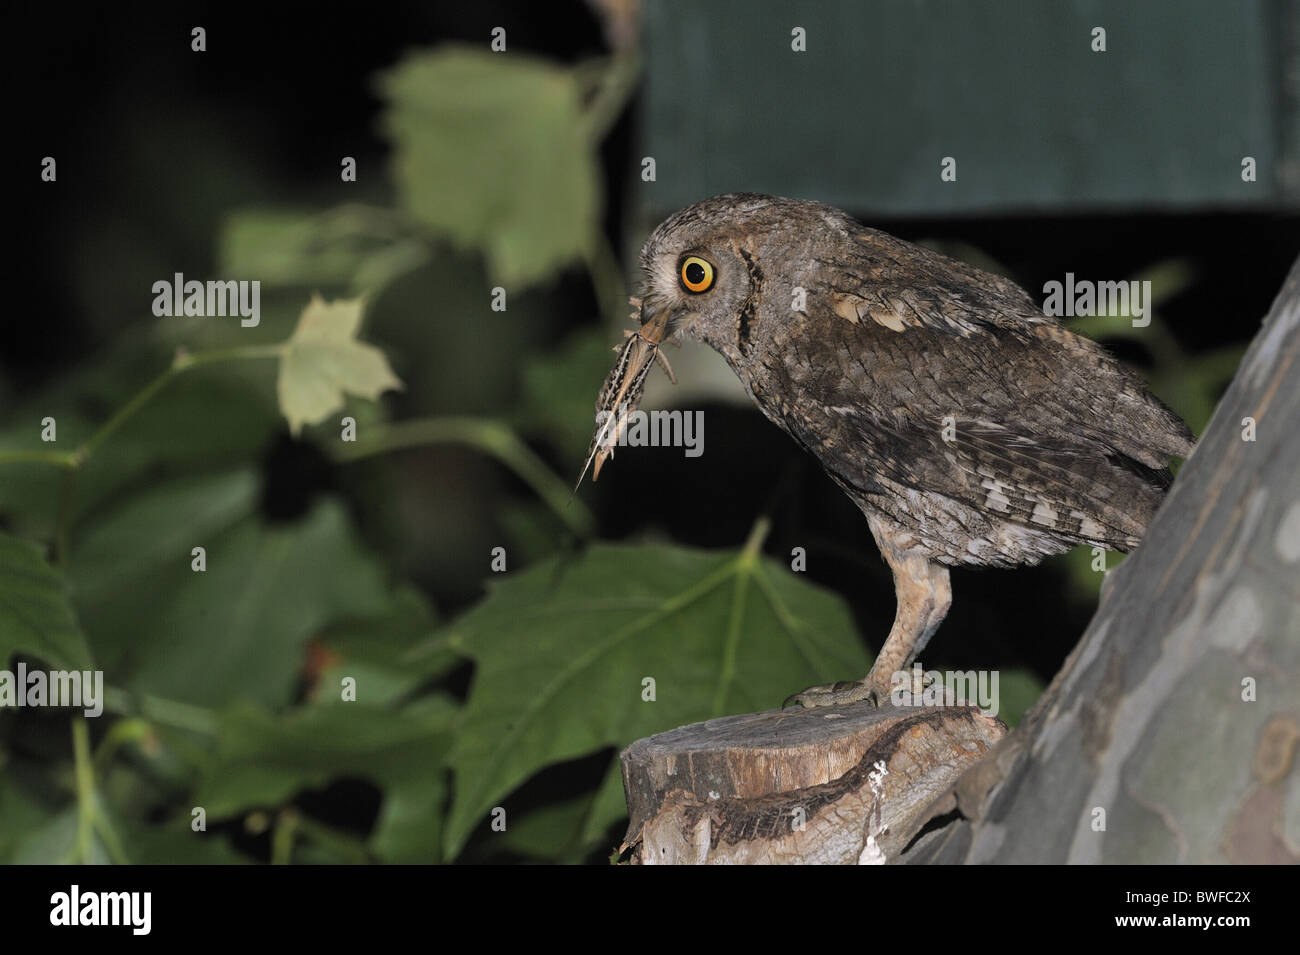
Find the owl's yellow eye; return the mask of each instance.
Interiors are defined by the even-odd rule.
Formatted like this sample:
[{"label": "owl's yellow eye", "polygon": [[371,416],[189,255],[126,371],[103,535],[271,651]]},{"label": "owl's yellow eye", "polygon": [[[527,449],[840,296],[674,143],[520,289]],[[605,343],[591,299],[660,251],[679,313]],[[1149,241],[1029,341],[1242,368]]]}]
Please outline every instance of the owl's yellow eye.
[{"label": "owl's yellow eye", "polygon": [[680,268],[680,276],[683,287],[691,293],[702,293],[708,291],[714,283],[715,275],[713,266],[707,261],[697,256],[689,256],[682,260]]}]

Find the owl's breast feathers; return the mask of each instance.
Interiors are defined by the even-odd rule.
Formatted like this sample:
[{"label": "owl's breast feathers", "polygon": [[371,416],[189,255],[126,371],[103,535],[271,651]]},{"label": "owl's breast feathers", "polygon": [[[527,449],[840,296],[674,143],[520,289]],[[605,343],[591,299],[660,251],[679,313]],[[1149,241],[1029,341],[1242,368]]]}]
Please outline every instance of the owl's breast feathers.
[{"label": "owl's breast feathers", "polygon": [[886,516],[914,533],[917,545],[943,563],[1024,564],[1082,542],[1125,551],[1136,546],[1169,485],[1168,457],[1189,455],[1194,439],[1184,423],[1097,343],[1073,334],[1039,311],[1024,291],[1007,280],[855,224],[841,251],[819,253],[815,266],[824,279],[809,291],[804,312],[793,312],[785,290],[772,288],[772,271],[745,327],[751,340],[729,358],[763,412],[815,455],[834,479],[865,511]]}]

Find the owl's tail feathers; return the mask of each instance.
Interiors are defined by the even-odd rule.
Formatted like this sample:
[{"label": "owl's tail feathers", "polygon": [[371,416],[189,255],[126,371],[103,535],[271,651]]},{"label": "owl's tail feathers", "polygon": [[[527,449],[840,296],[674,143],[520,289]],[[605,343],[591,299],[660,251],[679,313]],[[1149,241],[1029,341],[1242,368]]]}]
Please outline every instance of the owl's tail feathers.
[{"label": "owl's tail feathers", "polygon": [[1136,548],[1164,498],[1173,480],[1173,473],[1167,468],[1152,468],[1135,459],[1113,452],[1106,457],[1115,475],[1110,506],[1124,514],[1127,533],[1106,542],[1112,549],[1127,553]]},{"label": "owl's tail feathers", "polygon": [[1111,446],[1124,455],[1150,468],[1163,469],[1168,465],[1170,457],[1188,458],[1196,444],[1195,435],[1177,413],[1149,391],[1145,383],[1137,374],[1115,363],[1113,370],[1115,376],[1111,383],[1115,390],[1115,405],[1112,413],[1103,420],[1088,423],[1093,437]]},{"label": "owl's tail feathers", "polygon": [[1030,529],[1044,531],[1065,542],[1098,545],[1125,552],[1136,548],[1172,480],[1164,457],[1143,453],[1143,461],[1110,443],[1064,435],[1024,437],[987,422],[973,422],[958,428],[956,441],[949,448],[952,460],[968,477],[963,498],[978,507],[1000,513]]},{"label": "owl's tail feathers", "polygon": [[1180,417],[1155,396],[1148,392],[1143,395],[1146,413],[1140,423],[1140,432],[1136,437],[1141,442],[1140,447],[1149,454],[1154,452],[1161,464],[1167,463],[1167,457],[1174,456],[1186,459],[1191,455],[1196,443],[1195,435]]}]

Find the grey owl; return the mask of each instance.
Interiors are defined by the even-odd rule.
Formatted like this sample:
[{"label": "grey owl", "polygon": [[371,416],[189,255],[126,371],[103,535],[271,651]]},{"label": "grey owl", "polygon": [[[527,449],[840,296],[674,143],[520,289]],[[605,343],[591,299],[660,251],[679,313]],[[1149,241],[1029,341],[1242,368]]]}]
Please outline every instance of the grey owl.
[{"label": "grey owl", "polygon": [[630,339],[600,400],[608,407],[618,395],[634,404],[658,343],[688,337],[703,341],[724,356],[761,412],[810,453],[862,511],[894,578],[897,600],[895,622],[865,679],[808,689],[787,700],[810,706],[887,699],[893,674],[911,665],[951,606],[950,565],[1023,566],[1083,543],[1126,552],[1138,545],[1170,482],[1169,457],[1190,455],[1194,438],[1184,423],[1096,342],[1077,336],[1040,311],[1026,292],[1008,280],[870,228],[825,204],[753,194],[714,196],[680,211],[655,228],[642,251],[641,331]]}]

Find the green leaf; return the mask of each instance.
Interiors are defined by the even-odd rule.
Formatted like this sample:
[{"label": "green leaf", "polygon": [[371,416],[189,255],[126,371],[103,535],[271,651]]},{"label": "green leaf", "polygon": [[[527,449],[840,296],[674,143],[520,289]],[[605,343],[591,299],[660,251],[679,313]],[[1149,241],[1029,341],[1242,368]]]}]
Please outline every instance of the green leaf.
[{"label": "green leaf", "polygon": [[356,681],[357,701],[370,705],[394,703],[461,662],[451,651],[421,655],[420,659],[412,659],[412,650],[421,644],[433,626],[434,618],[422,595],[410,588],[396,592],[391,611],[380,616],[342,619],[334,622],[318,635],[317,641],[326,654],[325,666],[312,697],[325,699],[327,694],[337,699],[341,678],[350,677]]},{"label": "green leaf", "polygon": [[317,295],[302,312],[297,328],[286,343],[281,361],[277,389],[281,410],[296,436],[304,424],[317,424],[343,407],[345,392],[375,401],[383,391],[402,388],[402,383],[393,373],[381,350],[356,340],[364,304],[360,299],[326,302]]},{"label": "green leaf", "polygon": [[[303,644],[330,621],[346,616],[383,615],[393,599],[383,570],[360,545],[338,500],[322,500],[297,524],[264,525],[256,515],[257,480],[247,471],[227,475],[172,481],[128,501],[89,525],[71,552],[68,572],[77,606],[108,682],[139,692],[199,705],[219,705],[241,698],[278,706],[288,702],[303,660]],[[192,547],[206,549],[206,571],[192,571]]]},{"label": "green leaf", "polygon": [[187,810],[178,820],[160,824],[129,824],[122,826],[124,841],[128,847],[131,865],[230,865],[247,864],[251,861],[233,848],[224,834],[193,831],[190,827],[191,818]]},{"label": "green leaf", "polygon": [[[56,813],[51,796],[51,787],[44,790],[30,786],[27,778],[29,774],[18,769],[0,752],[0,813],[0,863],[11,864],[16,850],[35,833],[42,830],[52,822]],[[59,861],[52,858],[44,861]]]},{"label": "green leaf", "polygon": [[626,820],[627,814],[620,761],[614,756],[600,786],[578,796],[545,804],[521,813],[517,811],[511,813],[508,828],[475,846],[473,859],[464,861],[480,862],[477,852],[480,848],[491,854],[481,861],[491,861],[501,853],[513,853],[553,864],[581,864],[596,850],[606,857],[617,845],[626,823],[611,835],[610,828],[618,819]]},{"label": "green leaf", "polygon": [[[447,640],[478,665],[451,759],[456,775],[456,796],[448,823],[448,857],[454,856],[497,801],[544,766],[681,725],[726,714],[776,707],[787,695],[814,683],[863,676],[868,664],[847,610],[839,598],[749,551],[710,553],[675,547],[598,545],[570,563],[559,557],[492,585],[486,599],[448,628]],[[644,679],[656,680],[656,702],[642,701]],[[609,824],[606,811],[593,825]]]},{"label": "green leaf", "polygon": [[[592,799],[584,821],[579,843],[585,849],[590,849],[606,836],[606,832],[616,820],[627,818],[627,812],[620,760],[615,756],[601,785]],[[611,850],[616,844],[604,847]]]},{"label": "green leaf", "polygon": [[285,287],[335,285],[350,287],[358,291],[376,291],[391,279],[426,262],[430,253],[427,243],[416,238],[393,211],[352,203],[321,212],[253,208],[237,211],[223,224],[219,257],[222,274],[255,276],[267,286]]},{"label": "green leaf", "polygon": [[10,862],[15,865],[37,865],[68,864],[78,862],[100,865],[110,864],[112,860],[98,833],[93,834],[88,848],[89,858],[81,859],[78,849],[79,815],[78,807],[72,806],[51,819],[42,826],[29,832],[15,847]]},{"label": "green leaf", "polygon": [[[131,485],[183,473],[203,473],[259,460],[271,438],[283,428],[266,362],[226,362],[182,374],[122,425],[100,451],[86,460],[76,473],[74,495],[63,505],[69,525],[75,527],[84,515],[92,514]],[[150,360],[121,370],[108,385],[92,380],[61,381],[32,395],[12,416],[16,426],[0,426],[0,450],[46,448],[32,424],[47,414],[57,419],[57,448],[70,452],[91,436],[112,410],[121,407],[166,365],[166,355],[140,347]],[[7,515],[10,529],[28,538],[53,538],[62,483],[48,465],[6,465],[0,485],[0,512]],[[100,409],[94,418],[85,416],[86,409]]]},{"label": "green leaf", "polygon": [[343,284],[350,280],[356,269],[359,255],[367,244],[362,235],[330,234],[323,216],[299,210],[252,208],[237,211],[223,223],[219,257],[222,274],[257,276],[265,286]]},{"label": "green leaf", "polygon": [[70,669],[88,669],[91,665],[91,656],[73,610],[64,580],[46,561],[40,547],[0,531],[0,668],[5,667],[16,652],[29,655],[57,668]]},{"label": "green leaf", "polygon": [[[575,852],[583,824],[592,804],[593,794],[589,792],[579,796],[543,805],[522,814],[512,813],[505,831],[494,835],[487,848],[498,858],[506,852],[554,863],[576,863],[581,861],[581,855]],[[493,860],[493,856],[488,856],[485,861]]]},{"label": "green leaf", "polygon": [[583,117],[581,85],[573,71],[518,53],[503,56],[471,48],[448,47],[410,56],[380,78],[379,89],[389,105],[382,122],[395,147],[394,166],[401,204],[409,213],[464,247],[483,251],[495,279],[512,290],[534,283],[587,254],[597,233],[601,201],[594,141]]},{"label": "green leaf", "polygon": [[445,772],[440,768],[436,772],[431,770],[427,775],[417,775],[389,786],[385,793],[384,801],[369,843],[370,850],[382,861],[398,864],[427,864],[441,859],[442,820],[444,816],[447,788]]},{"label": "green leaf", "polygon": [[[254,705],[239,704],[222,713],[218,733],[218,755],[204,771],[195,799],[213,819],[226,818],[257,807],[279,807],[303,789],[320,787],[341,776],[368,779],[385,791],[385,804],[378,833],[378,848],[388,854],[401,855],[397,836],[423,843],[424,861],[435,861],[442,805],[437,798],[455,708],[446,698],[432,698],[416,706],[400,709],[352,703],[301,708],[280,717]],[[420,810],[421,799],[432,799]]]}]

